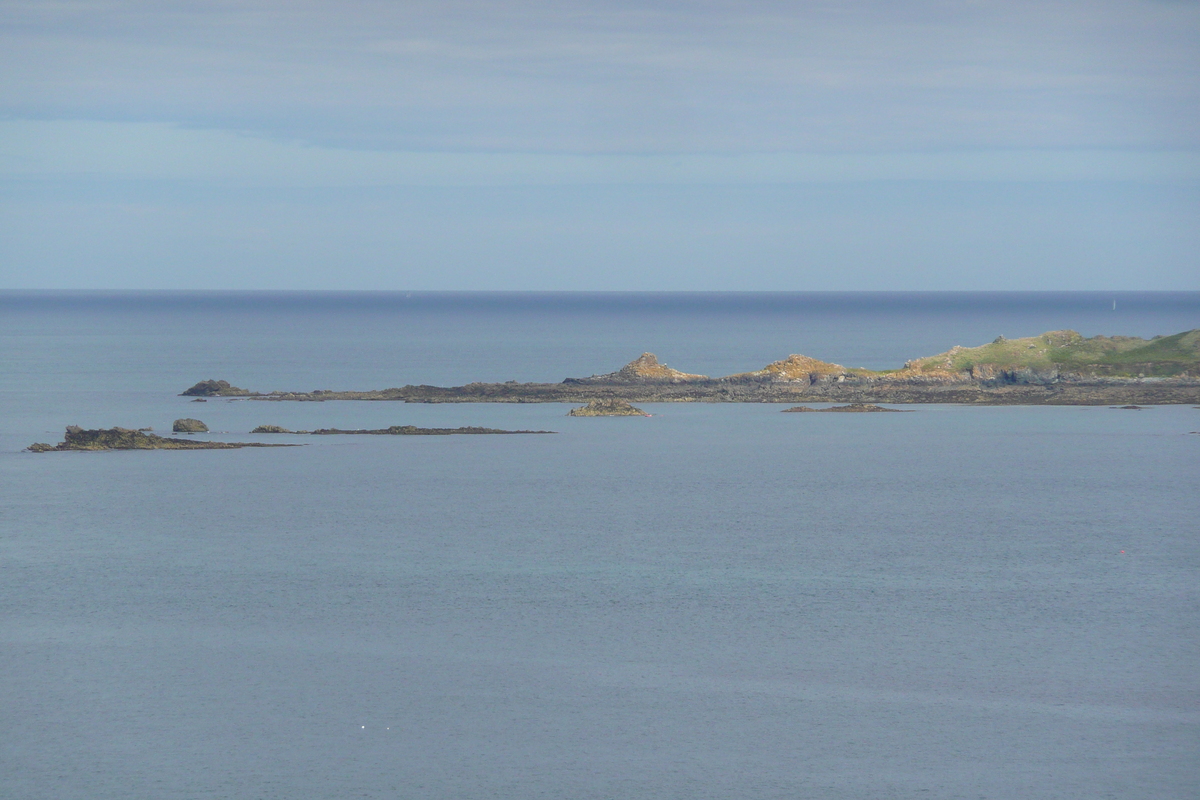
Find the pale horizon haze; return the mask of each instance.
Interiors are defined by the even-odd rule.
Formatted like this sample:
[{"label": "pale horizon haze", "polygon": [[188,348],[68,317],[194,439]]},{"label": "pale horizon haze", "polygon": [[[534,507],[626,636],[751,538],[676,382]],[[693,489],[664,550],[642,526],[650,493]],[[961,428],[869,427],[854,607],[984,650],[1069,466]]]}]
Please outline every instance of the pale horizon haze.
[{"label": "pale horizon haze", "polygon": [[0,290],[518,290],[522,291],[1197,290],[1200,280],[1200,3],[1179,1],[919,2],[424,2],[146,2],[139,0],[0,2]]}]

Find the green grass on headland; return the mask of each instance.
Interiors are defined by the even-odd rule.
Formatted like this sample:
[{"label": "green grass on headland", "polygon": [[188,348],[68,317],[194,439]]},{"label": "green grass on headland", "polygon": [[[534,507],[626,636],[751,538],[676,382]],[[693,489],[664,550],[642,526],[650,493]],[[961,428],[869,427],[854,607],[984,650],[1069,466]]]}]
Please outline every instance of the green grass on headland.
[{"label": "green grass on headland", "polygon": [[911,361],[905,367],[921,371],[947,370],[961,372],[985,365],[1005,370],[1024,368],[1134,377],[1141,375],[1157,377],[1177,376],[1186,373],[1200,376],[1200,328],[1168,336],[1157,336],[1149,340],[1123,336],[1086,338],[1071,330],[1047,332],[1039,336],[1016,339],[998,338],[990,344],[971,348],[956,347],[944,353]]}]

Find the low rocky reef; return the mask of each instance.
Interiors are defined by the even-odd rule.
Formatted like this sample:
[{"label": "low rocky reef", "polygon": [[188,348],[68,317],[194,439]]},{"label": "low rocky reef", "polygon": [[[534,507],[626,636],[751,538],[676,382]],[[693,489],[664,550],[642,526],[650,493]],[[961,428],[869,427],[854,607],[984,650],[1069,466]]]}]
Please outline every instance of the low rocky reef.
[{"label": "low rocky reef", "polygon": [[571,409],[567,416],[578,417],[623,416],[651,416],[641,409],[635,407],[623,399],[612,398],[593,400],[580,407]]},{"label": "low rocky reef", "polygon": [[188,396],[224,396],[279,401],[369,400],[429,403],[460,402],[765,402],[769,403],[810,402],[918,404],[925,403],[1001,405],[1052,404],[1056,405],[1195,404],[1200,401],[1200,329],[1145,340],[1137,337],[1084,337],[1073,331],[1057,331],[1020,339],[998,338],[989,344],[973,348],[955,347],[942,354],[908,361],[901,369],[880,371],[848,367],[796,354],[754,371],[716,378],[672,369],[647,352],[615,372],[581,378],[567,378],[559,383],[472,383],[455,387],[413,385],[372,391],[251,392],[217,380],[202,381],[182,393]]},{"label": "low rocky reef", "polygon": [[913,409],[900,409],[883,407],[878,405],[859,403],[853,403],[848,405],[819,408],[813,408],[806,406],[799,406],[783,409],[783,413],[802,412],[826,412],[859,413],[894,412],[903,413]]},{"label": "low rocky reef", "polygon": [[142,431],[117,427],[109,429],[84,429],[78,426],[67,426],[64,439],[61,444],[36,443],[26,448],[32,452],[73,451],[138,450],[221,450],[254,447],[278,447],[299,445],[254,443],[197,441],[163,437]]},{"label": "low rocky reef", "polygon": [[329,435],[471,435],[522,434],[551,434],[555,431],[529,430],[509,430],[470,426],[454,428],[423,428],[409,425],[401,426],[392,426],[382,429],[343,429],[331,428],[308,431],[302,430],[294,431],[274,425],[260,425],[250,432],[256,434],[278,433],[285,434]]},{"label": "low rocky reef", "polygon": [[185,418],[174,420],[172,428],[172,432],[179,433],[205,433],[210,431],[204,422],[191,418]]}]

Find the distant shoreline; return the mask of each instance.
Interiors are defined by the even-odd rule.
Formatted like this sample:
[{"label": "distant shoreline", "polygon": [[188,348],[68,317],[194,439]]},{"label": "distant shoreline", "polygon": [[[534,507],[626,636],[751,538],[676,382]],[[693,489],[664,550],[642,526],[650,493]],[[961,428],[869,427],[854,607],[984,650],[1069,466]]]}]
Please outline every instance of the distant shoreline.
[{"label": "distant shoreline", "polygon": [[634,402],[884,403],[899,404],[1044,405],[1200,404],[1200,328],[1147,340],[1136,337],[1084,337],[1073,331],[1051,331],[1036,337],[1009,340],[999,336],[989,344],[971,348],[954,347],[944,353],[908,361],[901,369],[881,371],[851,368],[796,354],[755,371],[715,378],[682,372],[662,364],[652,353],[646,353],[615,372],[583,378],[568,378],[559,383],[474,383],[453,387],[423,385],[364,391],[258,392],[239,388],[223,380],[201,381],[181,394],[190,397],[239,397],[253,400],[319,402],[334,400],[394,401],[417,403],[567,403],[619,400]]}]

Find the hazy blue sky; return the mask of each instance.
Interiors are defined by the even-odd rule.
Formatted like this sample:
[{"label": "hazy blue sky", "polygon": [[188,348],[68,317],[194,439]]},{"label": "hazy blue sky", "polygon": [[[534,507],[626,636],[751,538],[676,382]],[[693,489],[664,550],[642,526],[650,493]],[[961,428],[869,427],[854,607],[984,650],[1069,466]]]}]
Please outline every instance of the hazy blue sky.
[{"label": "hazy blue sky", "polygon": [[1198,289],[1200,272],[1200,2],[1105,1],[723,2],[230,1],[0,0],[0,288],[677,289]]}]

